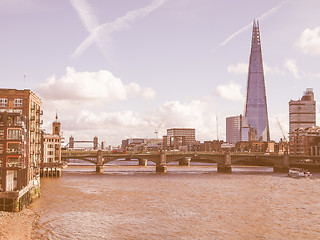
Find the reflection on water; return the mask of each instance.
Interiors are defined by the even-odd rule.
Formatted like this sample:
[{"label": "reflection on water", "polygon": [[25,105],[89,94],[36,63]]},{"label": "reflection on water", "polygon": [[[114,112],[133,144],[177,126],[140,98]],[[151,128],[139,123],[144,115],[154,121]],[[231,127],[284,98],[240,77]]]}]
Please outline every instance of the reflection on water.
[{"label": "reflection on water", "polygon": [[115,165],[104,166],[104,174],[95,174],[95,166],[74,166],[64,169],[63,178],[53,179],[42,179],[42,197],[30,206],[41,215],[38,225],[37,237],[41,239],[314,239],[319,238],[320,228],[319,200],[320,192],[320,177],[316,175],[311,179],[294,179],[286,177],[286,174],[274,174],[271,167],[233,167],[233,174],[221,174],[216,172],[216,166],[208,165],[201,165],[188,167],[182,166],[168,166],[168,173],[162,174],[156,174],[154,166],[143,167],[137,166],[119,166]]}]

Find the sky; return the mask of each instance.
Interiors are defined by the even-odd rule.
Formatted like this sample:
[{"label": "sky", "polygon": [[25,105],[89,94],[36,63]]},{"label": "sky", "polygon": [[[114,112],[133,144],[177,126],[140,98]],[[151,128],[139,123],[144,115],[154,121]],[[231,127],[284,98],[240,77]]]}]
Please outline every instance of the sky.
[{"label": "sky", "polygon": [[286,136],[288,132],[288,101],[300,99],[307,88],[313,88],[316,102],[320,101],[320,13],[320,0],[315,0],[128,0],[0,0],[1,31],[0,58],[1,88],[30,89],[42,99],[44,127],[50,134],[52,122],[57,112],[67,144],[71,135],[77,140],[92,140],[95,135],[108,145],[118,146],[124,138],[154,138],[158,129],[158,138],[166,134],[166,128],[196,128],[196,139],[200,141],[208,140],[225,139],[225,125],[226,117],[238,115],[244,112],[253,19],[259,19],[271,140],[278,141],[282,136],[277,118]]}]

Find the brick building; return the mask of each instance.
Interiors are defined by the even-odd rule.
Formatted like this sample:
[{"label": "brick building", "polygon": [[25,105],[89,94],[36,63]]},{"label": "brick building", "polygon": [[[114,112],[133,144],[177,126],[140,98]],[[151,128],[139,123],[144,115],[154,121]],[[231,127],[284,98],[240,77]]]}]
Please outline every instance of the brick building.
[{"label": "brick building", "polygon": [[310,127],[308,128],[299,128],[291,132],[289,138],[290,136],[290,154],[299,155],[320,155],[320,127]]},{"label": "brick building", "polygon": [[42,115],[41,104],[41,99],[30,90],[4,89],[0,89],[0,110],[2,118],[1,128],[2,136],[2,154],[0,168],[1,174],[0,210],[13,211],[19,211],[23,206],[28,204],[32,199],[40,194],[40,181],[39,170],[41,155],[41,133],[40,126],[42,123],[39,117]]}]

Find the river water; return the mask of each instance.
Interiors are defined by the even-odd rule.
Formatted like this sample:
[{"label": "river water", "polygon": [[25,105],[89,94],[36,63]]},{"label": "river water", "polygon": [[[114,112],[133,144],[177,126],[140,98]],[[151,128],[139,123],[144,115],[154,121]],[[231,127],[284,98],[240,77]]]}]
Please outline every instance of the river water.
[{"label": "river water", "polygon": [[168,166],[168,172],[164,174],[155,173],[155,166],[142,167],[138,166],[104,166],[104,174],[95,174],[95,166],[70,166],[64,170],[61,178],[45,178],[41,180],[42,190],[42,197],[30,205],[32,209],[40,215],[35,235],[36,239],[320,239],[320,175],[315,175],[310,179],[295,179],[287,177],[286,174],[274,174],[271,167],[233,167],[233,174],[216,173],[216,166],[203,165],[195,166]]}]

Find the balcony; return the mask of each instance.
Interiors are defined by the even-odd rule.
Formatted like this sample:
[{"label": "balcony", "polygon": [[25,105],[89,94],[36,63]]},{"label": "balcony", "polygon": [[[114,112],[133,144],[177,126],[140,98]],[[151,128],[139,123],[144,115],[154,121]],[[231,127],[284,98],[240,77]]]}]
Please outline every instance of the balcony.
[{"label": "balcony", "polygon": [[14,155],[21,155],[22,153],[21,149],[7,149],[7,154]]}]

